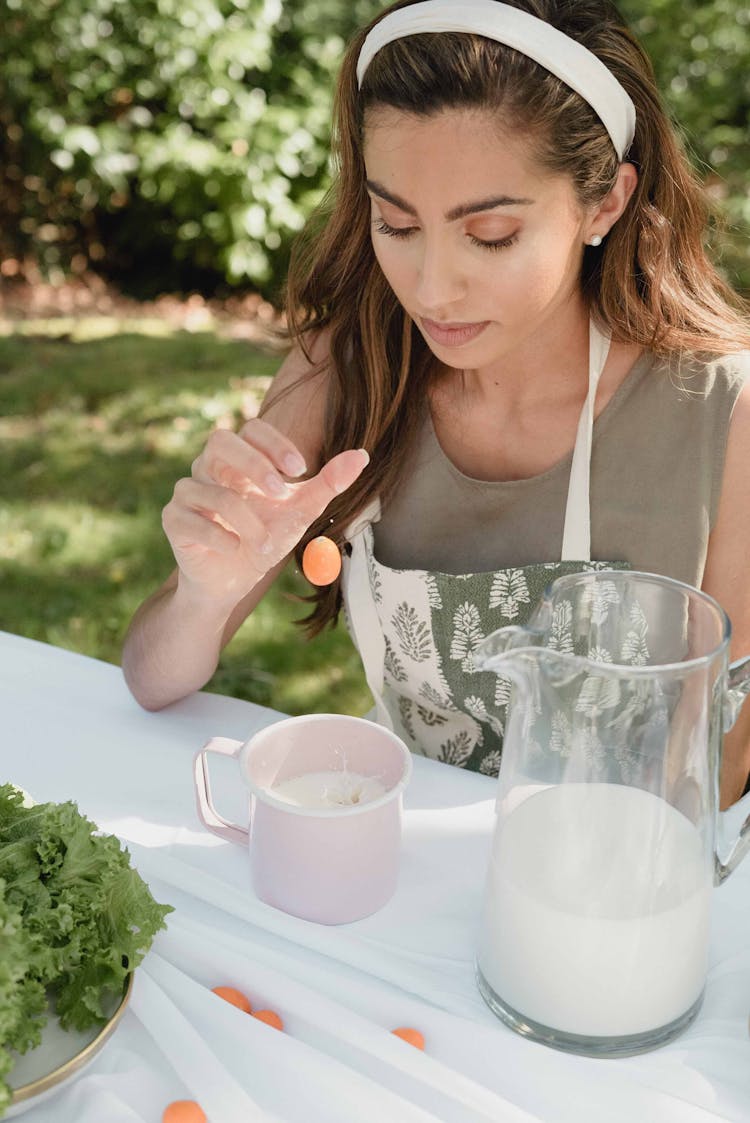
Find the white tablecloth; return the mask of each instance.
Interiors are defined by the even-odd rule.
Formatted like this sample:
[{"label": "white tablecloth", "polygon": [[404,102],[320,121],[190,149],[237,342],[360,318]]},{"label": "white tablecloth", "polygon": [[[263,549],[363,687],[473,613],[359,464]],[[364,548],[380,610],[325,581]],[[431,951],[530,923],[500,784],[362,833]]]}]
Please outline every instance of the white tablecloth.
[{"label": "white tablecloth", "polygon": [[[129,1011],[111,1041],[77,1081],[22,1117],[29,1123],[160,1123],[163,1106],[175,1099],[197,1099],[212,1123],[282,1120],[292,1123],[415,1123],[436,1119],[457,1123],[540,1119],[565,1123],[697,1123],[715,1119],[750,1120],[750,858],[715,894],[709,977],[705,1001],[697,1020],[677,1041],[648,1054],[613,1062],[576,1057],[527,1041],[506,1028],[487,1008],[474,985],[473,961],[483,884],[493,824],[494,780],[417,757],[406,799],[402,865],[397,893],[375,916],[341,927],[320,926],[287,916],[254,898],[244,851],[203,831],[194,810],[192,756],[212,734],[242,739],[281,715],[248,703],[202,693],[154,715],[142,711],[127,692],[119,668],[0,632],[0,778],[23,786],[39,801],[73,799],[102,829],[120,836],[157,900],[177,907],[138,972]],[[212,770],[215,802],[227,817],[243,821],[247,803],[232,762],[218,759]],[[272,1008],[285,1019],[282,1034],[220,1000],[210,992],[217,985],[234,985],[249,996],[254,1008]],[[390,1034],[398,1025],[418,1028],[426,1039],[423,1053]]]}]

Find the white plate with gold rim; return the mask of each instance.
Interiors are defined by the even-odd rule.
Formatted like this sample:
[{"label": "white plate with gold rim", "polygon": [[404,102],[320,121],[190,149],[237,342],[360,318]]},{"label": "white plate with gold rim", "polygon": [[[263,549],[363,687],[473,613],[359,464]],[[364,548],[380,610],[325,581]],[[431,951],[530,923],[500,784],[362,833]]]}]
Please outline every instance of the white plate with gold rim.
[{"label": "white plate with gold rim", "polygon": [[54,1014],[50,1013],[49,1020],[43,1030],[41,1044],[24,1055],[16,1055],[14,1066],[7,1078],[12,1091],[12,1101],[2,1117],[3,1121],[19,1116],[42,1103],[74,1080],[93,1060],[115,1031],[126,1009],[132,991],[134,975],[131,971],[121,1000],[113,999],[109,1020],[102,1026],[96,1026],[85,1032],[63,1030]]}]

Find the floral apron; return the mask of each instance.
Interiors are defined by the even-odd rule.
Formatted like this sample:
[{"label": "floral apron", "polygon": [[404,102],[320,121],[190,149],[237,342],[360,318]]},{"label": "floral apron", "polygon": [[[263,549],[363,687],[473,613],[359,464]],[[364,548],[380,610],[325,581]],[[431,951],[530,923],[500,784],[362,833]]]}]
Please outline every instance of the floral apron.
[{"label": "floral apron", "polygon": [[[415,753],[490,775],[498,775],[510,685],[509,680],[473,668],[472,653],[484,637],[507,624],[523,625],[530,617],[548,584],[559,576],[588,569],[628,568],[626,563],[590,561],[590,463],[596,391],[611,341],[590,321],[589,388],[580,419],[573,456],[566,510],[561,560],[483,573],[457,575],[385,567],[374,558],[372,525],[380,516],[379,500],[375,500],[345,531],[352,552],[343,554],[342,586],[346,621],[358,650],[376,707],[369,716],[397,733]],[[566,650],[565,619],[555,620],[551,642]]]}]

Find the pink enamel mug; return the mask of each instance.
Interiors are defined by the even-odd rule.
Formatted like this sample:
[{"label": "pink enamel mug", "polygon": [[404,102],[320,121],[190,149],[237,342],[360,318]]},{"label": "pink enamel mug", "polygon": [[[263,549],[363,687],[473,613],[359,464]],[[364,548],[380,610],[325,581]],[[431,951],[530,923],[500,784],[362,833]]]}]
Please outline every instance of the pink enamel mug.
[{"label": "pink enamel mug", "polygon": [[[316,714],[284,719],[260,730],[245,743],[220,737],[211,739],[194,757],[194,774],[198,814],[206,828],[224,839],[249,847],[252,883],[260,900],[297,917],[323,924],[343,924],[375,913],[391,898],[397,883],[401,839],[402,797],[412,773],[411,754],[401,739],[389,730],[365,719],[333,714]],[[324,808],[299,806],[274,796],[273,786],[306,774],[342,770],[342,759],[350,773],[377,778],[386,792],[366,802]],[[208,758],[213,752],[238,760],[241,778],[249,794],[249,828],[227,821],[214,809],[209,782]]]}]

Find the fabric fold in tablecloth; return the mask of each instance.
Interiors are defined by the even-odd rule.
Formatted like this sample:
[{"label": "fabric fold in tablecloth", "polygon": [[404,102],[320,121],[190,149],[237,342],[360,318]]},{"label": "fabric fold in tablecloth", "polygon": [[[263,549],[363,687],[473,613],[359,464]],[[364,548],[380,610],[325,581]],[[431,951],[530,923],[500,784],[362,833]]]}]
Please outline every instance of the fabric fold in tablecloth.
[{"label": "fabric fold in tablecloth", "polygon": [[277,1117],[261,1110],[235,1078],[222,1058],[211,1047],[206,1038],[205,1027],[198,1018],[188,1018],[176,1003],[189,997],[189,992],[196,989],[196,984],[156,955],[151,955],[138,973],[131,1000],[131,1009],[151,1035],[155,1044],[165,1055],[195,1100],[199,1103],[208,1117],[226,1123],[278,1123]]},{"label": "fabric fold in tablecloth", "polygon": [[[532,1123],[536,1118],[432,1055],[429,1046],[423,1054],[389,1032],[403,1023],[389,1024],[385,1012],[375,1019],[371,1008],[360,1014],[311,982],[298,981],[287,972],[262,962],[252,945],[177,917],[168,935],[157,940],[158,953],[150,955],[146,970],[164,985],[170,984],[168,968],[191,972],[182,978],[202,980],[209,999],[204,1018],[215,1025],[219,1016],[237,1032],[245,1031],[249,1051],[258,1063],[255,1069],[257,1096],[262,1100],[261,1087],[270,1100],[278,1092],[276,1081],[291,1081],[314,1103],[322,1103],[318,1118],[345,1123],[380,1123],[386,1117],[416,1123],[435,1116],[451,1123]],[[209,993],[215,985],[232,985],[248,996],[254,1009],[274,1009],[284,1019],[285,1037],[231,1006],[217,1007],[221,1000]],[[435,1012],[421,1008],[419,1014],[429,1043]],[[300,1121],[318,1117],[308,1105],[299,1115]],[[200,1016],[198,991],[193,989],[194,1017]],[[398,1000],[392,1004],[393,1017],[401,1012]],[[174,975],[170,994],[177,1000]],[[348,1102],[341,1094],[342,1089],[351,1090]],[[289,1119],[298,1118],[291,1103]],[[335,1102],[326,1096],[336,1087]],[[160,954],[169,954],[169,964]]]}]

